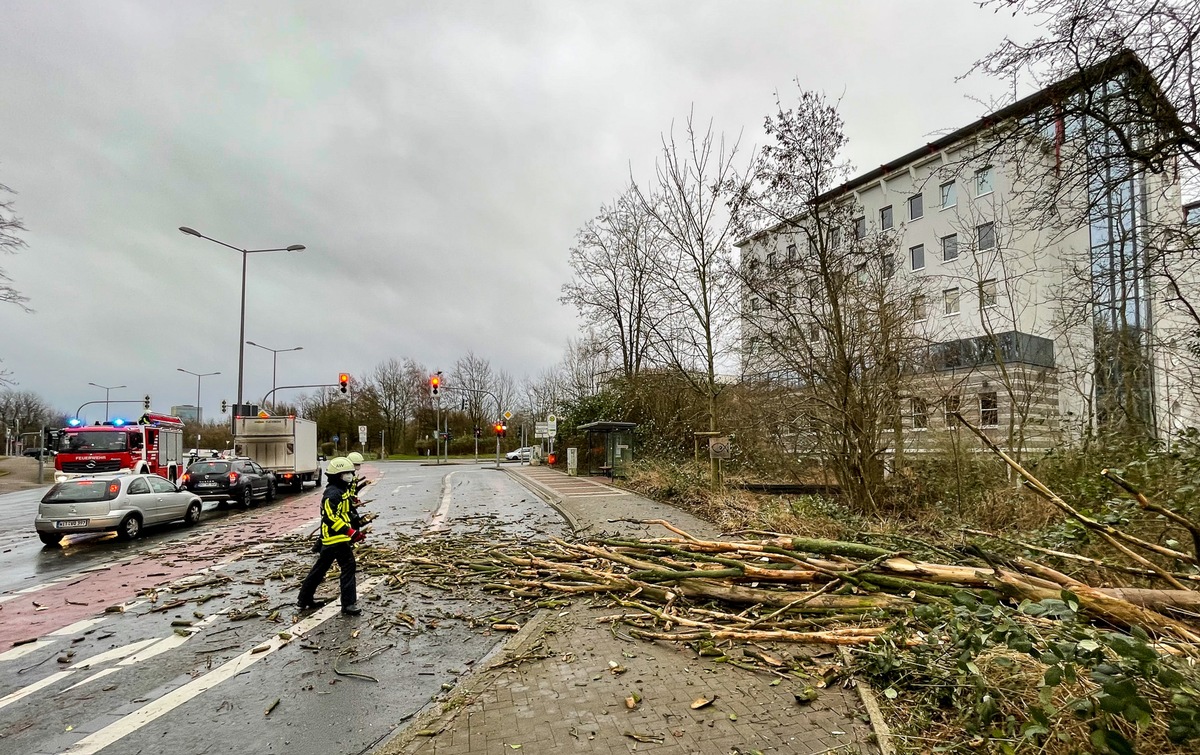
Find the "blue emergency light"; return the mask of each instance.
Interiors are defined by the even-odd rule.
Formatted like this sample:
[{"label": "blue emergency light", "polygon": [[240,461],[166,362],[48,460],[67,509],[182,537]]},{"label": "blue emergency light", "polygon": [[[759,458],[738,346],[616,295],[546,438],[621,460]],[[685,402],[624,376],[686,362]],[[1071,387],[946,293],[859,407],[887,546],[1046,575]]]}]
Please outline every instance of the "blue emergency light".
[{"label": "blue emergency light", "polygon": [[125,425],[126,421],[124,419],[116,418],[111,421],[111,425],[118,427]]},{"label": "blue emergency light", "polygon": [[72,427],[77,427],[81,425],[82,421],[77,418],[72,418],[68,421],[68,425]]}]

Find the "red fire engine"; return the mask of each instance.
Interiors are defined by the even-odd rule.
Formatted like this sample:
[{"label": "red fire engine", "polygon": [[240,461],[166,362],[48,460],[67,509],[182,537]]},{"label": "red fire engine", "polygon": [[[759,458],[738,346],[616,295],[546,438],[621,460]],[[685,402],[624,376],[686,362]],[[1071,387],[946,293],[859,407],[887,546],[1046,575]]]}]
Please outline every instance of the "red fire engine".
[{"label": "red fire engine", "polygon": [[55,458],[56,482],[77,475],[126,472],[158,474],[172,481],[177,480],[186,464],[183,458],[183,421],[174,416],[146,411],[134,424],[118,419],[88,426],[74,419],[61,432],[59,438],[59,453]]}]

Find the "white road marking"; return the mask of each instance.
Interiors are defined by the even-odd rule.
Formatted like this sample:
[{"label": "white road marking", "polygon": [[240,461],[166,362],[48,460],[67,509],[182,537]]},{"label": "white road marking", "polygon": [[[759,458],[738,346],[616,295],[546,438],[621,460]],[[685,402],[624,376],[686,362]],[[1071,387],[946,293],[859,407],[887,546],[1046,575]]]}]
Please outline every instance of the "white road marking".
[{"label": "white road marking", "polygon": [[87,630],[91,627],[103,622],[107,619],[107,616],[94,617],[96,618],[85,619],[49,633],[48,636],[53,637],[63,636],[73,634]]},{"label": "white road marking", "polygon": [[397,495],[400,491],[404,489],[413,487],[413,484],[403,484],[396,487],[391,493],[391,495]]},{"label": "white road marking", "polygon": [[[189,682],[101,729],[85,737],[60,754],[62,755],[92,755],[168,713],[192,699],[245,670],[255,663],[294,641],[333,616],[340,611],[340,606],[332,602],[309,617],[298,622],[287,629],[293,639],[285,641],[277,635],[238,656],[212,671]],[[367,580],[362,586],[362,591],[367,592],[382,579],[377,577]],[[257,648],[266,648],[256,653]]]},{"label": "white road marking", "polygon": [[452,472],[443,477],[443,485],[440,506],[431,518],[427,530],[438,530],[444,528],[444,521],[449,511],[451,500],[452,485],[451,478],[456,474]]},{"label": "white road marking", "polygon": [[54,640],[37,639],[36,641],[14,647],[0,654],[0,661],[6,661],[20,658],[44,646],[54,643]]},{"label": "white road marking", "polygon": [[120,670],[120,669],[116,667],[106,669],[102,670],[90,676],[79,682],[64,689],[63,692],[69,691],[93,681],[103,678]]},{"label": "white road marking", "polygon": [[37,691],[51,685],[64,678],[71,675],[73,672],[69,670],[63,670],[55,673],[37,682],[16,691],[0,699],[0,709],[20,700]]},{"label": "white road marking", "polygon": [[158,637],[152,637],[102,652],[96,655],[73,664],[69,669],[78,670],[87,669],[94,665],[118,658],[123,658],[133,654],[145,647],[162,640]]}]

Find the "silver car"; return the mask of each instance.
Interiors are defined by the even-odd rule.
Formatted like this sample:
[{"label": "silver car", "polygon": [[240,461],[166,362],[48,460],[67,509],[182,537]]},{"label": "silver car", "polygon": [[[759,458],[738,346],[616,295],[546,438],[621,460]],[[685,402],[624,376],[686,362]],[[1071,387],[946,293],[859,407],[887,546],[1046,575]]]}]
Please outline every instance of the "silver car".
[{"label": "silver car", "polygon": [[161,476],[151,474],[81,476],[56,483],[41,500],[35,525],[39,538],[48,546],[58,545],[66,534],[116,531],[119,539],[130,540],[139,536],[144,526],[181,520],[192,526],[201,519],[202,501],[197,495],[180,489]]}]

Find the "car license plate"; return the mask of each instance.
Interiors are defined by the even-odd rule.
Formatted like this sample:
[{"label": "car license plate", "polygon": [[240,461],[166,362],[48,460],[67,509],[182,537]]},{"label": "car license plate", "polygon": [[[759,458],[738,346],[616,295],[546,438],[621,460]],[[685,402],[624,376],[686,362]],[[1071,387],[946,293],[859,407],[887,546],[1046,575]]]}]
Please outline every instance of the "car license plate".
[{"label": "car license plate", "polygon": [[67,528],[82,527],[87,525],[89,520],[87,519],[73,519],[71,520],[57,520],[55,523],[56,528]]},{"label": "car license plate", "polygon": [[199,481],[195,484],[199,487],[210,488],[214,488],[218,486],[218,483],[215,481]]}]

